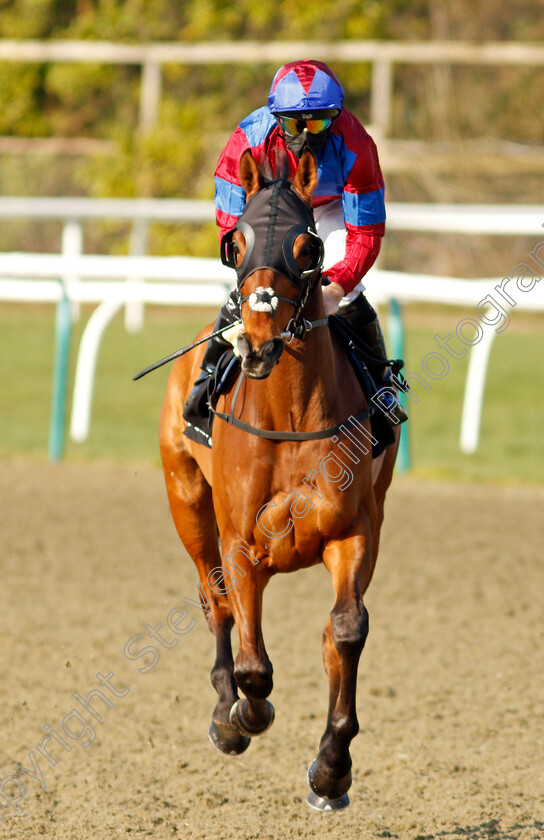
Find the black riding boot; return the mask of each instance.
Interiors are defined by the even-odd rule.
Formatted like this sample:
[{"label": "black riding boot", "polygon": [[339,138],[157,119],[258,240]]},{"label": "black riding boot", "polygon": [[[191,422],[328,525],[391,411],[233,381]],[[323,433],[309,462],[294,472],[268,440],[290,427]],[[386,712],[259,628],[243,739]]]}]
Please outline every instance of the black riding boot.
[{"label": "black riding boot", "polygon": [[[231,348],[231,344],[227,341],[218,336],[213,338],[208,342],[201,365],[202,371],[195,382],[192,390],[184,405],[183,416],[187,421],[198,424],[198,420],[205,420],[208,416],[208,386],[210,378],[214,373],[218,363],[225,352]],[[238,300],[238,292],[234,290],[225,304],[221,309],[213,330],[214,332],[223,327],[234,323],[240,316],[240,310]]]},{"label": "black riding boot", "polygon": [[[373,355],[385,360],[388,358],[386,351],[384,337],[375,311],[362,292],[352,302],[338,310],[338,314],[342,317],[361,340],[369,349]],[[392,380],[391,367],[371,358],[365,358],[365,362],[378,390],[384,389],[379,398],[380,406],[393,425],[403,422],[408,419],[406,412],[398,400],[397,391]]]}]

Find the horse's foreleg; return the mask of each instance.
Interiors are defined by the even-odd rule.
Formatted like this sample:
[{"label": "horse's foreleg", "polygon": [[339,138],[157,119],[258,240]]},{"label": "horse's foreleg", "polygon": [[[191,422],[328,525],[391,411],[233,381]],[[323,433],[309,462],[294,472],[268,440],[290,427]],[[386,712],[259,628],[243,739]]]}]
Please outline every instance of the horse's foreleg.
[{"label": "horse's foreleg", "polygon": [[237,685],[248,699],[234,703],[229,719],[239,731],[249,737],[262,733],[272,724],[274,717],[274,708],[267,699],[273,688],[273,668],[266,651],[262,633],[262,598],[264,589],[270,577],[270,573],[260,565],[255,566],[249,556],[241,552],[233,556],[235,584],[228,592],[229,601],[239,635],[239,651],[234,664],[234,674]]},{"label": "horse's foreleg", "polygon": [[251,737],[242,732],[231,721],[230,712],[239,699],[234,673],[234,666],[231,642],[231,633],[233,618],[228,621],[215,626],[216,646],[216,660],[211,673],[211,681],[218,695],[218,701],[212,715],[212,720],[209,731],[209,738],[213,745],[222,752],[231,755],[237,755],[245,751],[250,743]]},{"label": "horse's foreleg", "polygon": [[172,445],[168,436],[164,433],[161,438],[161,453],[167,490],[173,521],[184,546],[196,565],[199,574],[201,599],[208,625],[216,640],[216,659],[211,674],[211,681],[218,695],[218,700],[213,712],[209,735],[211,742],[221,751],[228,754],[239,754],[249,747],[250,741],[233,728],[229,718],[230,710],[238,698],[231,644],[231,631],[234,622],[226,595],[210,585],[209,576],[212,571],[221,567],[221,558],[218,545],[216,520],[211,489],[197,463],[184,447]]},{"label": "horse's foreleg", "polygon": [[325,549],[323,559],[332,576],[336,597],[329,621],[325,629],[323,649],[325,669],[328,675],[330,688],[327,726],[321,741],[318,756],[309,768],[308,777],[310,788],[308,803],[319,810],[344,808],[349,804],[347,792],[351,784],[351,761],[349,746],[359,729],[356,711],[356,682],[359,659],[368,633],[368,614],[363,602],[363,593],[368,585],[372,564],[371,553],[370,522],[364,536],[358,535],[345,540],[332,542]]}]

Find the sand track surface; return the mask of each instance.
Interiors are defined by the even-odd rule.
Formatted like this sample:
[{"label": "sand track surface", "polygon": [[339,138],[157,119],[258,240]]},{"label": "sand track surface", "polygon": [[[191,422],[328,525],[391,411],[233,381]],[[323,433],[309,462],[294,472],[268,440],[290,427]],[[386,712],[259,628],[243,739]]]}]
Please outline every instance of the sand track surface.
[{"label": "sand track surface", "polygon": [[[381,554],[367,598],[371,632],[361,660],[357,702],[361,731],[351,747],[354,767],[350,809],[338,815],[317,814],[306,807],[306,768],[315,755],[326,717],[327,683],[321,663],[321,634],[332,604],[331,582],[323,566],[273,579],[265,594],[264,636],[274,668],[275,725],[238,759],[223,757],[212,748],[206,735],[215,698],[209,679],[215,648],[199,609],[194,608],[195,627],[176,645],[135,661],[125,656],[125,644],[139,634],[151,644],[145,628],[163,625],[164,639],[171,640],[166,617],[188,597],[196,597],[197,573],[174,533],[160,471],[108,466],[4,462],[0,464],[1,526],[0,646],[3,655],[0,742],[1,785],[0,838],[82,840],[118,838],[224,838],[370,840],[374,838],[524,840],[544,837],[544,579],[543,552],[544,488],[495,488],[396,480],[388,499]],[[52,728],[61,740],[45,742],[51,759],[37,749]],[[81,705],[87,697],[100,721]]]}]

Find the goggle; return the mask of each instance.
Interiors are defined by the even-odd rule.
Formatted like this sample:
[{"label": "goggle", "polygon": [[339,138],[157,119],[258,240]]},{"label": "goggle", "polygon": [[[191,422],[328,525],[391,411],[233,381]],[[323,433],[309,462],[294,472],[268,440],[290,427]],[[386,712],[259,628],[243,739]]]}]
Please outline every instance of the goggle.
[{"label": "goggle", "polygon": [[333,124],[333,118],[311,119],[307,120],[303,119],[297,119],[278,115],[277,118],[279,124],[286,133],[293,135],[298,135],[302,133],[305,128],[312,134],[319,134],[328,129]]}]

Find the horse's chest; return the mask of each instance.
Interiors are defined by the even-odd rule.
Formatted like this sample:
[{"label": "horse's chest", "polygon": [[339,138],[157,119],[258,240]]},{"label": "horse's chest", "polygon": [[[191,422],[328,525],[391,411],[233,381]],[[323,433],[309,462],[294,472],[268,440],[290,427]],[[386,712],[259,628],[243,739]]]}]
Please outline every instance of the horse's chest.
[{"label": "horse's chest", "polygon": [[[255,555],[264,566],[268,566],[274,571],[290,570],[311,565],[320,561],[323,545],[332,539],[342,538],[352,532],[360,516],[362,500],[371,493],[370,462],[360,458],[356,464],[328,441],[311,442],[283,448],[279,453],[271,447],[269,453],[259,453],[250,481],[239,479],[237,494],[224,494],[221,500],[227,510],[231,530]],[[247,468],[247,463],[239,463],[239,469]]]},{"label": "horse's chest", "polygon": [[293,568],[293,564],[300,567],[314,564],[319,561],[323,542],[340,536],[350,530],[357,517],[359,493],[348,492],[351,484],[347,475],[343,479],[329,488],[317,482],[313,475],[294,489],[275,493],[270,500],[261,506],[256,514],[253,538],[265,565],[269,565],[275,571],[281,571],[285,568]]}]

